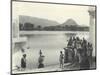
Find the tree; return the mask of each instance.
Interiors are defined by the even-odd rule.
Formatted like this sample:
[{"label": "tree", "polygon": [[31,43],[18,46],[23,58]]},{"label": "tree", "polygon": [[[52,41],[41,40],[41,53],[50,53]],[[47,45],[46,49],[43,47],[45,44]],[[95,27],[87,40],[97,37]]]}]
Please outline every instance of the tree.
[{"label": "tree", "polygon": [[34,29],[34,25],[30,23],[24,23],[24,30],[33,30]]},{"label": "tree", "polygon": [[37,27],[38,30],[41,30],[42,28],[39,24]]},{"label": "tree", "polygon": [[19,23],[19,30],[23,30],[23,24]]}]

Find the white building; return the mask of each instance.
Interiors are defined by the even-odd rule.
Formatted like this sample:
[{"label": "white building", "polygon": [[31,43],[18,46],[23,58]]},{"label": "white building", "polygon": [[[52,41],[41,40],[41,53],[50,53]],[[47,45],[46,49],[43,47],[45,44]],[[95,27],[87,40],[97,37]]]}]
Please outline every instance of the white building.
[{"label": "white building", "polygon": [[18,16],[12,20],[12,53],[13,53],[19,50],[26,44],[27,38],[25,37],[20,37],[20,36],[19,32],[20,34],[19,27],[19,17]]}]

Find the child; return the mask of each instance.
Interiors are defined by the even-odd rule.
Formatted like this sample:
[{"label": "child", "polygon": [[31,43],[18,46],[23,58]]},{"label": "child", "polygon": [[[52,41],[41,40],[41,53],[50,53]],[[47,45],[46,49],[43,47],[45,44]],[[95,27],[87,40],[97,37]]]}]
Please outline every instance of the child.
[{"label": "child", "polygon": [[60,55],[59,59],[60,63],[60,68],[64,69],[63,68],[64,60],[64,56],[62,52],[63,51],[60,51]]}]

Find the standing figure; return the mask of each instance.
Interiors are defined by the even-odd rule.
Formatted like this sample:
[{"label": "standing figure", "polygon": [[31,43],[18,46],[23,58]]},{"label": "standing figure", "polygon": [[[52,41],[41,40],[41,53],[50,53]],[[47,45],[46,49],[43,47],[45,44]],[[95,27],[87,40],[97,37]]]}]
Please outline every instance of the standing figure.
[{"label": "standing figure", "polygon": [[62,51],[60,51],[60,55],[59,59],[60,63],[60,68],[62,68],[63,70],[64,58],[64,53],[63,55]]},{"label": "standing figure", "polygon": [[21,69],[24,70],[26,69],[26,54],[23,54],[23,57],[21,59]]},{"label": "standing figure", "polygon": [[67,46],[72,46],[73,40],[71,36],[68,42]]},{"label": "standing figure", "polygon": [[88,49],[87,53],[90,65],[91,67],[92,65],[92,53],[93,49],[92,44],[88,43]]},{"label": "standing figure", "polygon": [[38,68],[43,68],[44,66],[43,62],[44,60],[44,56],[42,55],[42,51],[40,49],[39,56],[40,54],[38,61],[39,63]]}]

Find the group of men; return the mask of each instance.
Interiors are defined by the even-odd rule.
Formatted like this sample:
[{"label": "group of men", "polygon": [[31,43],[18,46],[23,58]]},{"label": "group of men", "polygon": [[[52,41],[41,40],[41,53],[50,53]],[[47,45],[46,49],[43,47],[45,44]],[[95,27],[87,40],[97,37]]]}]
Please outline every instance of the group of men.
[{"label": "group of men", "polygon": [[[92,53],[93,49],[92,44],[85,39],[86,38],[81,39],[78,37],[70,37],[69,41],[68,42],[67,47],[72,53],[70,56],[72,61],[70,62],[75,63],[77,63],[80,67],[80,69],[89,69],[92,64]],[[67,59],[67,61],[68,61],[68,60]]]},{"label": "group of men", "polygon": [[[76,63],[76,62],[80,65],[80,69],[89,69],[92,62],[92,53],[93,49],[92,44],[88,42],[88,41],[83,38],[84,39],[80,39],[79,37],[74,38],[76,37],[71,37],[68,42],[67,47],[72,50],[72,64],[73,62]],[[45,56],[43,54],[41,50],[39,52],[38,64],[39,62],[38,68],[44,68],[44,62],[43,64],[44,58]],[[60,69],[61,67],[63,70],[64,66],[64,62],[65,56],[64,58],[65,54],[61,51],[60,52],[59,61],[60,65]],[[23,56],[21,60],[21,66],[22,70],[25,70],[26,66],[26,54],[23,54]]]}]

